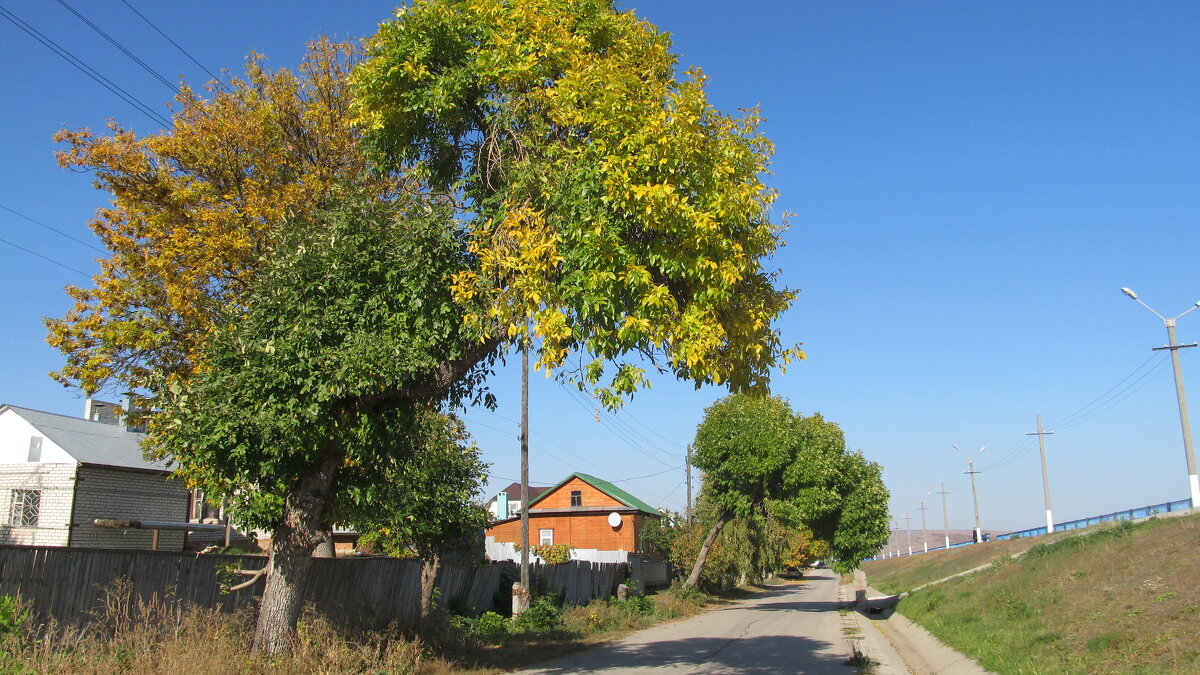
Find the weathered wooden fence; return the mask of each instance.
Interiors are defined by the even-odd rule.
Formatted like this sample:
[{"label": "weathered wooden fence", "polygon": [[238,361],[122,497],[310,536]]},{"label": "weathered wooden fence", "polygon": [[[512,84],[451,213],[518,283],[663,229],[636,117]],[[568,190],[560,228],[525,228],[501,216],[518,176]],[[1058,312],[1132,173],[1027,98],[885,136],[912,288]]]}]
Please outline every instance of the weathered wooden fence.
[{"label": "weathered wooden fence", "polygon": [[[100,605],[106,592],[122,577],[129,579],[136,597],[146,602],[154,596],[160,601],[185,606],[192,605],[228,611],[253,603],[261,593],[263,582],[238,592],[222,593],[221,586],[231,580],[222,568],[253,570],[265,566],[265,556],[196,555],[190,553],[23,546],[0,546],[0,595],[18,595],[32,603],[34,612],[44,619],[53,618],[65,625],[83,625]],[[315,559],[304,598],[318,612],[334,620],[370,624],[416,620],[418,612],[420,561],[385,558]],[[564,594],[569,602],[579,604],[598,597],[609,597],[626,577],[626,564],[574,561],[559,565],[535,565],[531,571],[537,588]],[[458,597],[477,612],[492,610],[498,592],[506,598],[515,572],[513,563],[501,562],[475,567],[444,563],[438,578],[439,598],[443,604]]]}]

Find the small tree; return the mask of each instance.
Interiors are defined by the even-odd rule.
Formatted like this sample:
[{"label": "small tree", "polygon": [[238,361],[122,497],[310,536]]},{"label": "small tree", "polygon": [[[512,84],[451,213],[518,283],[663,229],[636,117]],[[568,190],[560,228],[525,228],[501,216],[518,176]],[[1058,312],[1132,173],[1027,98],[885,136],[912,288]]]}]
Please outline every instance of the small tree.
[{"label": "small tree", "polygon": [[698,428],[694,446],[694,464],[704,472],[703,494],[715,517],[701,546],[691,573],[685,583],[688,587],[697,585],[707,557],[721,530],[736,517],[748,517],[765,514],[767,500],[779,497],[786,471],[793,458],[795,448],[792,410],[781,398],[746,395],[732,395],[715,403],[707,409],[704,420]]},{"label": "small tree", "polygon": [[390,460],[381,480],[360,492],[351,493],[345,507],[345,520],[354,525],[386,555],[416,554],[422,560],[420,616],[426,619],[432,608],[432,598],[443,555],[447,553],[473,554],[482,557],[481,533],[491,520],[490,512],[473,501],[486,478],[487,465],[481,460],[478,446],[465,444],[467,431],[460,420],[427,410],[414,430],[419,436],[409,440],[416,447],[410,456]]}]

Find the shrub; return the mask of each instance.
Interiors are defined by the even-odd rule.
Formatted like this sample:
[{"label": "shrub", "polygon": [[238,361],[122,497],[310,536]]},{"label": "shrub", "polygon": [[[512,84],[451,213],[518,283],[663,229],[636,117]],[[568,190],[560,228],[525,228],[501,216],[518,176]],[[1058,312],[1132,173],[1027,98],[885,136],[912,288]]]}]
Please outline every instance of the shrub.
[{"label": "shrub", "polygon": [[31,615],[26,604],[21,601],[18,596],[0,596],[0,636],[15,634],[22,630]]},{"label": "shrub", "polygon": [[563,611],[560,599],[550,595],[540,596],[524,613],[516,618],[515,626],[520,629],[529,631],[550,630],[558,627]]},{"label": "shrub", "polygon": [[509,625],[507,618],[497,613],[488,611],[479,616],[475,623],[475,632],[478,637],[485,642],[490,643],[498,642],[502,637],[508,633]]}]

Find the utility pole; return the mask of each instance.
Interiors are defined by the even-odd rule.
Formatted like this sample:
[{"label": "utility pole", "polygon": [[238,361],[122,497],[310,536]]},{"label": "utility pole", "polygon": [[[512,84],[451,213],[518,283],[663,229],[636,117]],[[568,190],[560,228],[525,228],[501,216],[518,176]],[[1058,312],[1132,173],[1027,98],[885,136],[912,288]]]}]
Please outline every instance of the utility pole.
[{"label": "utility pole", "polygon": [[1037,435],[1039,441],[1044,492],[1045,503],[1046,511],[1047,533],[1054,533],[1054,528],[1051,505],[1050,487],[1049,486],[1047,465],[1045,443],[1045,436],[1053,434],[1053,431],[1043,431],[1042,420],[1039,414],[1036,416],[1037,426],[1037,432],[1030,432],[1025,435]]},{"label": "utility pole", "polygon": [[912,556],[911,528],[911,516],[906,512],[903,518],[906,522],[906,526],[908,549],[908,555]]},{"label": "utility pole", "polygon": [[1163,316],[1138,298],[1137,294],[1126,286],[1121,291],[1163,320],[1168,332],[1169,342],[1167,346],[1153,349],[1156,351],[1169,350],[1171,355],[1181,424],[1189,479],[1190,495],[1192,508],[1200,507],[1200,478],[1197,474],[1197,467],[1193,447],[1178,351],[1184,348],[1197,347],[1196,343],[1181,345],[1176,342],[1175,328],[1177,320],[1183,316],[1200,307],[1200,302],[1181,314],[1169,319]]},{"label": "utility pole", "polygon": [[923,552],[928,553],[926,522],[925,512],[927,508],[924,505],[923,497],[920,503],[919,509],[921,512],[921,520]]},{"label": "utility pole", "polygon": [[956,444],[952,446],[968,461],[969,468],[968,472],[963,472],[970,475],[974,508],[975,522],[974,535],[973,533],[974,542],[978,543],[982,542],[982,535],[976,485],[975,475],[980,472],[973,469],[973,460],[986,449],[986,446],[980,448],[974,457],[968,459],[961,451]]},{"label": "utility pole", "polygon": [[520,521],[521,525],[520,582],[519,600],[514,609],[519,609],[518,614],[528,609],[530,602],[529,552],[530,548],[529,529],[529,482],[528,478],[529,458],[529,338],[527,334],[522,349],[521,429],[520,434],[521,472],[521,485],[520,489],[521,503]]},{"label": "utility pole", "polygon": [[949,550],[950,544],[948,534],[948,515],[946,497],[949,493],[944,488],[944,483],[941,483],[939,493],[942,498],[944,522],[944,531],[945,549]]},{"label": "utility pole", "polygon": [[688,444],[686,454],[686,470],[687,498],[685,514],[686,523],[690,526],[693,521],[693,509],[692,498],[693,494],[692,473],[692,446]]}]

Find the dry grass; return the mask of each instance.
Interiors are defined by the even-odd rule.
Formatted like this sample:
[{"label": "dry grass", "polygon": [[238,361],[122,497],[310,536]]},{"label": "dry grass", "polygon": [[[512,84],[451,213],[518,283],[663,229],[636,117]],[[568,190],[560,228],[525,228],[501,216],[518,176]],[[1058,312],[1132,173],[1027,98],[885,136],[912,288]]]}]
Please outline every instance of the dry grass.
[{"label": "dry grass", "polygon": [[988,570],[914,593],[900,603],[899,610],[952,646],[980,661],[983,666],[996,673],[1193,673],[1200,662],[1200,587],[1195,582],[1200,566],[1195,553],[1200,549],[1200,515],[1181,518],[1148,521],[1137,525],[1127,523],[1062,538],[1056,542],[1030,549],[1021,559],[999,562]]},{"label": "dry grass", "polygon": [[623,602],[596,600],[586,606],[566,608],[552,629],[522,629],[497,616],[490,634],[481,634],[474,620],[443,616],[422,626],[418,631],[406,631],[397,626],[377,631],[341,631],[319,616],[307,615],[299,622],[298,639],[291,654],[280,658],[250,657],[254,618],[248,613],[228,614],[197,608],[182,612],[163,602],[137,603],[128,583],[111,588],[93,626],[106,626],[106,631],[69,629],[26,622],[6,633],[0,630],[0,673],[59,673],[104,674],[120,672],[193,675],[257,673],[370,673],[442,675],[452,673],[491,675],[560,657],[665,620],[696,614],[704,610],[704,595],[670,592]]}]

